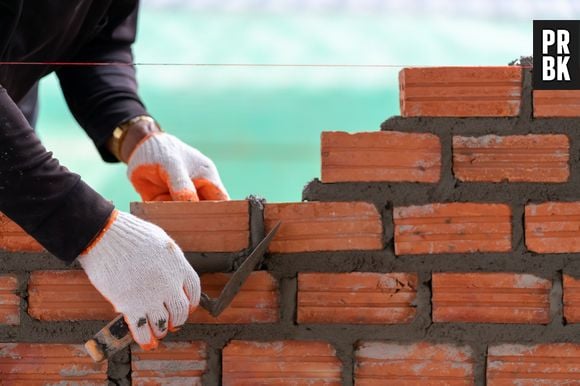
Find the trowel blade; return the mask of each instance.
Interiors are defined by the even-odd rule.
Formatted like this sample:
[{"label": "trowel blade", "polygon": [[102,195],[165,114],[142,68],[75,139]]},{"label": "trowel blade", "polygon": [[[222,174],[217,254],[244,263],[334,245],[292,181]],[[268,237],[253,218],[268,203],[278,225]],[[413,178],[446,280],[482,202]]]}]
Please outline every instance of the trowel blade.
[{"label": "trowel blade", "polygon": [[[212,316],[216,317],[222,313],[225,308],[229,305],[249,276],[262,261],[263,261],[265,253],[278,230],[282,222],[275,223],[275,225],[261,242],[256,247],[253,251],[233,274],[224,287],[216,300],[208,299],[208,301],[202,302],[200,304],[209,311]],[[204,306],[204,304],[209,304],[209,309]]]}]

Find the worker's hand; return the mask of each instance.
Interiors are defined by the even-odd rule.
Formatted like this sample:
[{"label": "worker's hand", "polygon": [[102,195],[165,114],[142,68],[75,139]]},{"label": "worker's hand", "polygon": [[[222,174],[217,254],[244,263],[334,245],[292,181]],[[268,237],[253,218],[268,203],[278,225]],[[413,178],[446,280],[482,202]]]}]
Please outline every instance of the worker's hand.
[{"label": "worker's hand", "polygon": [[171,330],[184,324],[190,312],[198,305],[200,298],[200,284],[199,277],[185,258],[183,253],[173,240],[159,227],[127,213],[115,211],[104,230],[78,259],[90,280],[99,292],[111,302],[117,312],[122,313],[135,341],[145,350],[157,348],[158,340],[167,335],[167,329]]},{"label": "worker's hand", "polygon": [[228,200],[229,197],[225,188],[222,183],[215,165],[211,160],[196,149],[184,143],[177,138],[169,134],[161,132],[150,135],[135,147],[128,161],[128,175],[133,185],[144,201],[188,201],[211,200]]}]

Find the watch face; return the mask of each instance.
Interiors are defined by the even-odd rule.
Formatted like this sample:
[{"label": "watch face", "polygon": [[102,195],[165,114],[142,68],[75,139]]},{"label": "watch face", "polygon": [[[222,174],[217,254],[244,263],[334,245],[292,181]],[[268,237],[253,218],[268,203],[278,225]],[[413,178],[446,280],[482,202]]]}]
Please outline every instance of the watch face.
[{"label": "watch face", "polygon": [[112,134],[115,139],[119,140],[124,132],[123,128],[119,127],[116,127]]}]

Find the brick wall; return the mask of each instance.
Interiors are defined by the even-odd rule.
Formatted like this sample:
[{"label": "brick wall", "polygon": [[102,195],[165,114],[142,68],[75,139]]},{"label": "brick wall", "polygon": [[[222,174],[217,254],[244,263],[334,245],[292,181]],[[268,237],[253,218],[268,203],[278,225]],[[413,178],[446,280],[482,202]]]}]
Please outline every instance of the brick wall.
[{"label": "brick wall", "polygon": [[361,133],[324,132],[321,139],[321,179],[310,182],[303,191],[304,203],[265,203],[253,198],[236,202],[180,203],[133,203],[132,212],[162,226],[182,246],[190,263],[202,274],[202,286],[210,295],[217,294],[232,272],[275,222],[284,222],[262,266],[252,274],[228,309],[217,319],[198,309],[178,333],[170,335],[156,352],[144,352],[132,346],[103,365],[92,364],[79,346],[115,314],[75,264],[68,268],[44,252],[5,217],[0,219],[0,381],[26,383],[112,384],[267,385],[374,385],[549,385],[580,384],[580,232],[580,106],[571,92],[532,92],[530,68],[515,67],[404,69],[400,73],[401,116],[386,120],[380,130]]}]

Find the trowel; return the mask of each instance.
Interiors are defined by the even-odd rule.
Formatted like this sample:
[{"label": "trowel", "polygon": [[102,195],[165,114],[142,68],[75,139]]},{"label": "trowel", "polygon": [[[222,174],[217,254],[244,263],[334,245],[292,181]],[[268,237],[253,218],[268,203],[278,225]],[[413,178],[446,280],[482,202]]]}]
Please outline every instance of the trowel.
[{"label": "trowel", "polygon": [[[231,302],[254,269],[262,262],[266,251],[274,236],[282,223],[278,222],[232,275],[218,297],[213,299],[202,291],[199,305],[215,317],[219,316]],[[119,315],[93,336],[94,337],[85,343],[85,348],[95,362],[101,362],[107,359],[133,342],[129,328],[124,319],[123,315]]]}]

